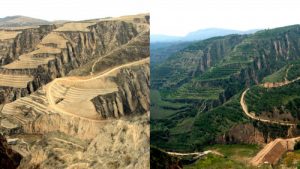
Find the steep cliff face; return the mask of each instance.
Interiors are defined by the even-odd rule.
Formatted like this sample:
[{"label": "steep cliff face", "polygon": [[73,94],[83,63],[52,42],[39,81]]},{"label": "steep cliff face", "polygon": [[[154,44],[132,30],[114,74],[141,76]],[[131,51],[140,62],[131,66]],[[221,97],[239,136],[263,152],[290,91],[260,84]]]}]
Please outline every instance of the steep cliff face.
[{"label": "steep cliff face", "polygon": [[128,23],[123,21],[103,21],[87,27],[88,31],[75,32],[71,31],[61,31],[62,35],[70,42],[68,49],[72,49],[72,54],[75,56],[77,64],[80,66],[95,58],[95,57],[103,55],[108,52],[126,43],[138,34],[138,32],[132,23]]},{"label": "steep cliff face", "polygon": [[[272,137],[267,136],[265,131],[253,132],[266,126],[257,126],[253,128],[249,126],[240,126],[234,129],[233,127],[248,120],[243,115],[237,99],[245,88],[260,84],[265,77],[279,70],[288,64],[288,66],[299,60],[300,51],[299,50],[300,29],[299,25],[294,25],[275,29],[260,31],[252,35],[237,36],[235,35],[214,38],[194,43],[170,57],[161,64],[154,66],[151,81],[151,88],[160,91],[162,103],[154,99],[152,102],[155,105],[161,105],[159,109],[152,109],[157,114],[162,114],[158,118],[153,120],[157,128],[154,127],[153,135],[157,134],[157,138],[164,138],[161,142],[173,140],[172,144],[176,147],[185,146],[189,148],[193,148],[214,142],[216,136],[220,135],[224,136],[224,140],[228,139],[232,142],[244,142],[248,143],[257,141],[256,139],[261,140],[261,134],[266,142],[277,136],[284,137],[288,136],[288,129],[284,130],[284,135],[274,132]],[[176,107],[176,104],[186,104],[191,100],[199,104],[189,104],[191,109],[184,110]],[[190,137],[191,142],[189,146],[179,144],[184,137]],[[291,115],[287,113],[281,116],[286,120],[290,120]],[[169,136],[165,138],[164,131],[169,131]],[[164,106],[175,107],[175,109],[165,109]],[[264,115],[272,118],[271,114],[265,113]],[[186,123],[193,121],[192,127]],[[176,117],[176,120],[170,121],[168,119]],[[184,133],[180,137],[177,132]],[[238,129],[240,129],[241,133],[237,133]],[[292,108],[295,109],[294,102]],[[231,129],[232,127],[232,131],[225,133]],[[259,136],[255,135],[260,132]],[[200,119],[205,119],[209,122]],[[168,115],[162,116],[167,113]]]},{"label": "steep cliff face", "polygon": [[149,87],[150,74],[149,65],[147,64],[142,66],[138,66],[132,69],[124,69],[118,74],[114,80],[118,84],[119,88],[118,92],[96,97],[91,100],[95,106],[97,111],[102,118],[117,117],[126,115],[133,114],[140,114],[141,112],[145,112],[149,111],[150,100],[149,96],[150,92]]},{"label": "steep cliff face", "polygon": [[64,24],[51,32],[40,41],[34,50],[22,55],[16,60],[11,63],[2,66],[0,73],[1,98],[0,131],[14,140],[14,149],[24,156],[19,168],[128,168],[149,168],[149,142],[150,138],[149,113],[149,89],[150,85],[149,54],[149,18],[146,14],[101,20],[93,20]]},{"label": "steep cliff face", "polygon": [[13,38],[9,39],[4,39],[0,40],[1,48],[0,55],[1,63],[0,61],[0,66],[10,63],[15,60],[21,55],[28,52],[33,51],[37,44],[41,42],[42,38],[46,36],[49,33],[57,27],[53,25],[43,25],[45,26],[40,26],[36,28],[23,29],[17,30],[19,29],[13,30],[7,30],[4,32],[15,32],[19,33]]},{"label": "steep cliff face", "polygon": [[[108,61],[109,65],[100,69],[95,65],[95,70],[93,69],[94,65],[93,64],[98,61],[100,57],[105,57],[113,54],[117,56],[119,48],[125,45],[143,31],[147,28],[142,24],[147,24],[147,18],[142,18],[139,20],[116,20],[75,23],[73,24],[68,23],[54,30],[53,31],[54,26],[42,26],[38,29],[31,29],[23,31],[17,39],[19,44],[17,46],[23,45],[23,48],[16,47],[17,51],[13,57],[19,57],[20,54],[25,53],[17,60],[9,64],[7,61],[3,61],[6,65],[2,66],[0,72],[5,75],[24,75],[33,76],[33,80],[28,82],[24,82],[24,88],[18,88],[11,86],[2,87],[2,95],[6,102],[9,102],[14,100],[20,96],[24,96],[31,93],[43,85],[46,84],[56,78],[65,76],[71,71],[78,68],[77,72],[86,72],[87,76],[92,71],[101,71],[110,66],[114,58],[111,57],[110,61]],[[122,53],[123,56],[128,56],[128,52],[134,56],[126,58],[121,57],[124,62],[141,58],[145,58],[149,52],[144,46],[144,54],[133,53],[141,50],[136,50],[137,46],[132,46],[132,48],[126,48]],[[131,42],[131,46],[135,43],[139,43],[139,37],[136,41]],[[35,50],[28,52],[33,48],[34,46]],[[39,31],[37,33],[33,31],[33,30]],[[49,34],[45,36],[47,32]],[[111,52],[115,50],[115,53]]]},{"label": "steep cliff face", "polygon": [[152,88],[159,88],[166,87],[164,88],[173,87],[178,87],[177,84],[181,85],[186,82],[190,80],[190,78],[203,74],[207,70],[221,61],[224,57],[230,53],[234,46],[241,42],[246,36],[234,35],[223,38],[214,38],[192,44],[173,55],[169,57],[166,61],[158,65],[151,70],[153,75],[152,82]]}]

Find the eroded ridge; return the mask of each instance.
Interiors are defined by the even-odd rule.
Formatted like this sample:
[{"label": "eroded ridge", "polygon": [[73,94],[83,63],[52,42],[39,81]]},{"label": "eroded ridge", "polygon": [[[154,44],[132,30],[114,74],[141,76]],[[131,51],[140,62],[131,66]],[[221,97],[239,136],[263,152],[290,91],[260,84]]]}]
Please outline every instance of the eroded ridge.
[{"label": "eroded ridge", "polygon": [[[128,44],[130,44],[140,38],[140,35],[148,29],[148,22],[143,15],[139,16],[140,18],[135,19],[130,17],[126,17],[126,20],[119,19],[87,21],[71,22],[65,23],[60,26],[52,26],[37,28],[31,28],[12,30],[3,30],[0,34],[3,40],[17,39],[24,32],[28,31],[35,35],[39,31],[30,31],[33,29],[38,29],[47,30],[40,39],[34,41],[34,47],[28,50],[13,58],[9,58],[9,62],[4,61],[0,69],[0,76],[3,76],[2,86],[5,86],[5,95],[13,95],[13,97],[9,97],[5,102],[13,101],[19,93],[24,93],[20,96],[28,95],[36,90],[41,86],[44,85],[58,77],[66,76],[69,72],[84,65],[91,60],[101,60],[99,58],[110,56],[114,51],[125,50]],[[16,85],[5,79],[13,79],[20,75],[24,76],[22,80]],[[93,74],[98,70],[94,70],[95,64],[91,67]],[[29,81],[27,77],[31,77]],[[109,31],[113,29],[115,31]]]},{"label": "eroded ridge", "polygon": [[[65,23],[57,27],[41,38],[32,50],[22,53],[15,59],[1,66],[0,72],[8,86],[4,93],[12,97],[0,103],[0,131],[4,134],[14,150],[23,156],[20,168],[36,167],[47,168],[95,168],[149,168],[149,140],[150,136],[149,121],[149,90],[150,82],[149,35],[149,17],[142,15],[106,20],[105,19]],[[8,79],[14,76],[17,84],[12,84]],[[69,75],[73,71],[77,72],[73,75]]]}]

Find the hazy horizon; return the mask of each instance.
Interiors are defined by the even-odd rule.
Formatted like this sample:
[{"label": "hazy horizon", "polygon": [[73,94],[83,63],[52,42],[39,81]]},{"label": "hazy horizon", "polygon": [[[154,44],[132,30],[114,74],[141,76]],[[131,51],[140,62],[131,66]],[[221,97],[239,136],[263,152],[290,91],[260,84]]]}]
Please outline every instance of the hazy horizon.
[{"label": "hazy horizon", "polygon": [[245,32],[253,30],[259,30],[268,29],[266,28],[262,28],[258,29],[260,28],[255,29],[257,28],[246,30],[230,29],[230,28],[214,27],[209,27],[205,28],[202,28],[194,30],[190,31],[192,32],[188,32],[185,34],[181,35],[177,35],[161,34],[153,34],[152,32],[151,36],[156,35],[154,36],[158,35],[161,36],[159,35],[165,36],[180,37],[184,37],[191,33],[199,31],[200,31],[204,30],[203,31],[212,29],[216,29],[229,30],[238,31]]},{"label": "hazy horizon", "polygon": [[190,0],[183,1],[179,0],[152,0],[151,9],[151,35],[183,36],[190,32],[201,29],[212,28],[220,28],[244,31],[254,29],[268,29],[290,25],[298,24],[300,20],[300,15],[298,15],[298,9],[300,2],[292,0],[254,0],[250,1],[244,0],[202,0],[204,1]]}]

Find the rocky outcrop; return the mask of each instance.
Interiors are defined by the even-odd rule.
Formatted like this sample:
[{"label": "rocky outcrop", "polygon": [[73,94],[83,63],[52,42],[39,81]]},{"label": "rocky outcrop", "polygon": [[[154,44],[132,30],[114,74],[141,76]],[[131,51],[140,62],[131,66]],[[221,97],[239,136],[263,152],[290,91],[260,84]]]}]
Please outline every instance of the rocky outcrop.
[{"label": "rocky outcrop", "polygon": [[[210,68],[215,65],[226,56],[229,55],[233,48],[243,40],[247,36],[235,35],[231,35],[224,37],[218,37],[209,39],[192,44],[171,56],[164,62],[157,67],[154,67],[151,71],[153,75],[151,86],[153,88],[168,88],[177,87],[185,83],[190,81],[192,77],[198,76],[202,74]],[[180,71],[180,75],[176,74]],[[163,83],[159,83],[163,80]]]},{"label": "rocky outcrop", "polygon": [[240,124],[236,125],[231,128],[226,132],[223,134],[216,137],[216,141],[217,143],[228,144],[237,144],[235,143],[244,144],[265,144],[270,142],[279,137],[282,138],[291,138],[297,136],[300,132],[298,128],[294,126],[289,127],[287,126],[282,126],[274,124],[266,124],[262,122],[253,121],[253,123]]},{"label": "rocky outcrop", "polygon": [[65,31],[60,33],[70,42],[68,47],[69,51],[69,55],[73,55],[79,67],[80,66],[86,64],[87,62],[108,52],[126,43],[131,39],[137,35],[138,33],[136,29],[132,23],[128,23],[123,21],[105,21],[94,24],[88,27],[89,31],[87,32],[81,32]]},{"label": "rocky outcrop", "polygon": [[22,156],[18,153],[11,149],[11,148],[8,144],[5,138],[1,135],[0,136],[0,168],[7,169],[16,169],[19,165],[22,158]]},{"label": "rocky outcrop", "polygon": [[[26,88],[1,87],[2,91],[2,95],[6,102],[11,102],[20,96],[24,96],[31,93],[36,90],[41,86],[46,84],[56,78],[65,76],[74,69],[81,68],[77,72],[85,72],[86,75],[90,74],[92,64],[100,57],[104,56],[115,49],[125,44],[138,35],[139,31],[144,31],[145,28],[136,25],[144,22],[140,21],[128,22],[120,20],[114,20],[110,21],[104,21],[92,23],[87,29],[89,31],[71,31],[73,30],[63,31],[59,29],[53,30],[54,26],[40,26],[38,35],[33,31],[32,35],[28,33],[31,29],[24,31],[19,35],[26,34],[18,39],[24,47],[24,51],[16,48],[21,51],[15,52],[12,61],[21,54],[25,52],[25,48],[27,53],[30,49],[37,46],[38,49],[29,54],[34,58],[44,58],[55,57],[53,60],[49,60],[47,64],[42,64],[34,68],[21,68],[15,67],[11,68],[1,67],[0,72],[6,75],[13,74],[29,75],[33,76],[33,81],[28,83]],[[134,46],[131,50],[131,48],[125,49],[122,55],[127,57],[130,52],[132,56],[125,58],[121,57],[124,63],[148,57],[149,51],[148,45],[144,50],[137,50],[138,46]],[[64,43],[60,41],[55,42],[58,44],[52,43],[39,43],[46,34],[45,32],[49,33],[51,31],[55,33],[66,41],[63,45],[64,47],[59,46],[59,43]],[[111,63],[115,58],[108,60],[103,60],[109,64],[104,67],[98,68],[96,67],[95,71],[101,71],[108,67],[112,66]],[[44,52],[39,51],[43,46],[47,46],[49,48]],[[31,38],[33,35],[37,37],[38,41]],[[119,55],[114,54],[116,58]],[[144,51],[144,53],[136,53]],[[6,64],[10,62],[4,61]],[[26,39],[23,37],[30,37]],[[83,73],[77,73],[81,75]],[[5,102],[0,102],[0,104]]]},{"label": "rocky outcrop", "polygon": [[110,94],[104,95],[99,96],[92,99],[93,104],[94,104],[97,111],[102,118],[117,117],[133,114],[137,114],[149,111],[150,100],[149,96],[150,92],[149,88],[150,82],[150,75],[149,64],[146,64],[142,66],[137,66],[131,69],[122,69],[120,73],[116,77],[114,80],[119,86],[119,91]]},{"label": "rocky outcrop", "polygon": [[222,135],[217,137],[216,140],[217,143],[226,144],[235,144],[239,143],[248,144],[263,144],[265,143],[265,139],[263,133],[261,132],[252,125],[250,124],[241,124],[231,128],[230,130]]},{"label": "rocky outcrop", "polygon": [[153,147],[150,147],[151,155],[150,160],[151,168],[160,169],[180,169],[183,167],[181,162],[180,159],[174,156],[172,156],[161,150],[157,148]]},{"label": "rocky outcrop", "polygon": [[21,29],[12,30],[15,32],[20,32],[15,38],[11,39],[0,40],[0,47],[1,51],[0,49],[0,66],[10,63],[15,60],[21,55],[25,53],[27,53],[35,49],[36,45],[41,42],[42,38],[52,31],[57,27],[53,25],[44,25],[36,28]]},{"label": "rocky outcrop", "polygon": [[[142,16],[137,18],[131,16],[124,18],[97,20],[64,24],[43,38],[34,51],[27,53],[11,64],[3,66],[0,72],[0,79],[4,79],[9,83],[1,83],[9,86],[10,77],[17,79],[17,83],[10,87],[1,87],[3,99],[0,103],[6,103],[0,113],[0,130],[16,141],[14,148],[24,156],[19,167],[20,168],[128,168],[138,169],[143,168],[150,168],[149,163],[150,156],[149,147],[150,134],[149,117],[149,88],[150,84],[149,55],[149,24],[149,17]],[[68,76],[72,70],[83,76]],[[97,65],[93,72],[91,72],[92,65]],[[38,65],[30,61],[40,60]],[[52,58],[45,62],[42,58]],[[32,63],[30,67],[26,67],[28,63]],[[62,76],[66,77],[55,79]]]},{"label": "rocky outcrop", "polygon": [[[148,114],[143,114],[145,115],[128,118],[124,118],[105,123],[95,125],[88,129],[91,122],[78,127],[80,131],[82,128],[86,128],[86,131],[90,133],[90,137],[86,140],[87,137],[83,136],[79,136],[76,139],[69,134],[53,132],[46,134],[45,133],[43,139],[32,145],[30,155],[24,158],[21,163],[20,168],[27,169],[36,167],[43,168],[65,168],[69,167],[80,168],[112,168],[116,169],[129,168],[135,169],[150,168],[150,155],[149,144],[150,134]],[[100,129],[95,133],[90,132],[96,128]]]}]

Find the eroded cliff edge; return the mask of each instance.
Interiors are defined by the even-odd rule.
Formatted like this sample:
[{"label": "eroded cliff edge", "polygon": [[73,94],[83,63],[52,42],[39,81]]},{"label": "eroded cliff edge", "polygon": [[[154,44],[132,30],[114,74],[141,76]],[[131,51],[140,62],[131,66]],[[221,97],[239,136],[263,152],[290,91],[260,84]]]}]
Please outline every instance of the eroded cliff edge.
[{"label": "eroded cliff edge", "polygon": [[[149,88],[150,84],[149,55],[149,15],[136,15],[132,16],[101,20],[94,20],[72,23],[67,23],[57,28],[44,37],[34,50],[21,56],[13,62],[2,66],[2,88],[1,102],[3,107],[0,118],[0,129],[7,139],[15,140],[13,149],[22,155],[22,160],[19,168],[97,168],[105,166],[105,168],[149,168],[149,142],[150,138],[149,119]],[[12,77],[17,81],[8,81],[8,77]]]}]

